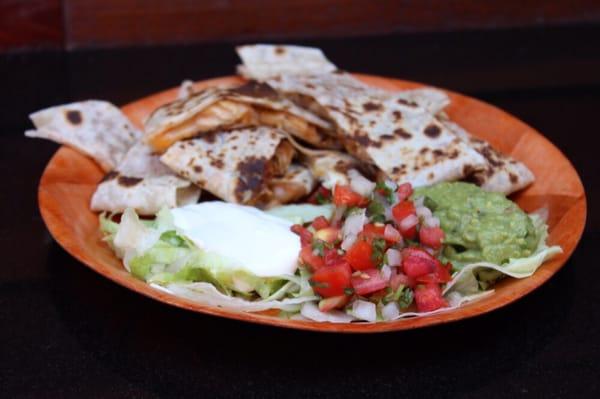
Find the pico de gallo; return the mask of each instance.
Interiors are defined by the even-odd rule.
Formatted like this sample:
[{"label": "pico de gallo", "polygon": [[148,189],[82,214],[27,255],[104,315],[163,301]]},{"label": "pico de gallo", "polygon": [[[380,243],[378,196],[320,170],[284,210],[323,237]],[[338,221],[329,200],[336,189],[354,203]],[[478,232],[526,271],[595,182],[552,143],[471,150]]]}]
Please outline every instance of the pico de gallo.
[{"label": "pico de gallo", "polygon": [[336,309],[370,309],[370,320],[377,314],[390,319],[405,311],[429,312],[449,306],[442,294],[443,285],[451,280],[452,265],[439,260],[445,235],[438,220],[420,199],[412,200],[413,188],[408,182],[400,185],[388,181],[375,184],[370,192],[357,193],[350,185],[336,185],[331,191],[320,187],[311,200],[320,203],[331,202],[335,207],[331,218],[317,217],[309,224],[292,226],[291,230],[300,236],[302,248],[299,255],[299,264],[310,273],[310,283],[315,293],[321,297],[318,305],[319,311],[326,312]]}]

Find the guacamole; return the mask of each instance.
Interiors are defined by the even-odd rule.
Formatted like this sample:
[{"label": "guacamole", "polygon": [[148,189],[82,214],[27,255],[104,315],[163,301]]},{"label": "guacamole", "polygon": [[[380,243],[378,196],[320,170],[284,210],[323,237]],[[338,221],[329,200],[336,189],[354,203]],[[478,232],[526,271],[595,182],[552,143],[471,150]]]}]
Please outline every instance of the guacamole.
[{"label": "guacamole", "polygon": [[511,258],[519,258],[531,256],[538,245],[540,234],[535,228],[529,216],[514,203],[506,198],[503,194],[487,192],[472,184],[461,182],[447,182],[416,189],[413,198],[425,196],[425,204],[440,221],[441,227],[445,234],[443,255],[449,260],[465,264],[480,261],[485,261],[500,265],[507,262]]}]

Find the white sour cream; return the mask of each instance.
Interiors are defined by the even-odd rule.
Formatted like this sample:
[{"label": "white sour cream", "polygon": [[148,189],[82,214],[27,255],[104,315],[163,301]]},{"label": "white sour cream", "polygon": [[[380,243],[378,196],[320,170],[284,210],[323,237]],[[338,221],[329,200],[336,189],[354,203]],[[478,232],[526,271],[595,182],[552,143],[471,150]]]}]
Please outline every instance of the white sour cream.
[{"label": "white sour cream", "polygon": [[292,274],[296,271],[298,255],[301,248],[299,237],[289,230],[293,223],[268,214],[256,208],[217,201],[189,205],[171,210],[176,228],[199,247],[209,252],[224,256],[233,261],[232,268],[242,268],[258,276],[265,277],[271,277],[286,274]]}]

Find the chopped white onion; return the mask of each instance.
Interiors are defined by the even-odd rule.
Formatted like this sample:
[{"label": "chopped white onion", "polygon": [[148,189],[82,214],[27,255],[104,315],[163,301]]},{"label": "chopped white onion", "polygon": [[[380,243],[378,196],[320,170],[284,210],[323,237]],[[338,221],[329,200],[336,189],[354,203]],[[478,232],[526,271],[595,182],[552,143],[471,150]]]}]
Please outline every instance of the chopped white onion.
[{"label": "chopped white onion", "polygon": [[416,213],[419,218],[423,220],[428,219],[426,218],[432,217],[432,214],[430,209],[424,206],[418,206],[420,207],[416,207]]},{"label": "chopped white onion", "polygon": [[387,264],[390,266],[400,266],[402,261],[402,257],[401,252],[396,249],[392,248],[389,248],[386,252]]},{"label": "chopped white onion", "polygon": [[400,313],[399,308],[396,302],[390,302],[382,308],[382,316],[384,320],[392,320],[398,317]]},{"label": "chopped white onion", "polygon": [[355,300],[352,306],[351,314],[358,319],[367,321],[371,322],[375,322],[377,317],[376,310],[376,305],[371,302],[360,300]]},{"label": "chopped white onion", "polygon": [[386,281],[388,281],[390,278],[392,274],[391,266],[385,265],[383,267],[382,265],[381,271],[380,269],[381,274]]},{"label": "chopped white onion", "polygon": [[426,227],[438,227],[440,226],[440,222],[438,218],[434,216],[432,216],[424,220],[423,225]]},{"label": "chopped white onion", "polygon": [[318,309],[318,307],[314,301],[303,303],[301,310],[301,315],[306,318],[315,321],[320,322],[343,323],[348,323],[356,319],[351,315],[349,315],[341,311],[336,310],[332,310],[327,312],[323,312]]},{"label": "chopped white onion", "polygon": [[400,223],[400,227],[401,231],[405,231],[417,225],[419,220],[417,216],[411,214],[403,219]]},{"label": "chopped white onion", "polygon": [[364,225],[368,221],[365,210],[361,208],[361,210],[348,216],[346,220],[342,229],[342,236],[343,238],[341,246],[342,250],[348,250],[354,243],[358,235],[362,230]]},{"label": "chopped white onion", "polygon": [[354,169],[350,169],[347,173],[350,180],[350,185],[353,191],[365,197],[371,194],[374,189],[376,185],[375,183],[365,178],[364,176]]}]

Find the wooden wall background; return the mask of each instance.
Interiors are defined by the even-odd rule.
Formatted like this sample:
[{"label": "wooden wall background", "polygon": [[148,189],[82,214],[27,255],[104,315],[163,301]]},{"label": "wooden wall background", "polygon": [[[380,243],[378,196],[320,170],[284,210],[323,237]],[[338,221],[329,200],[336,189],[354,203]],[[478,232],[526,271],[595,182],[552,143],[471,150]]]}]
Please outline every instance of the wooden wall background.
[{"label": "wooden wall background", "polygon": [[405,32],[445,31],[594,23],[600,22],[600,0],[323,0],[4,0],[0,0],[0,50],[39,48],[77,48],[186,43],[213,41],[281,39],[352,36]]}]

